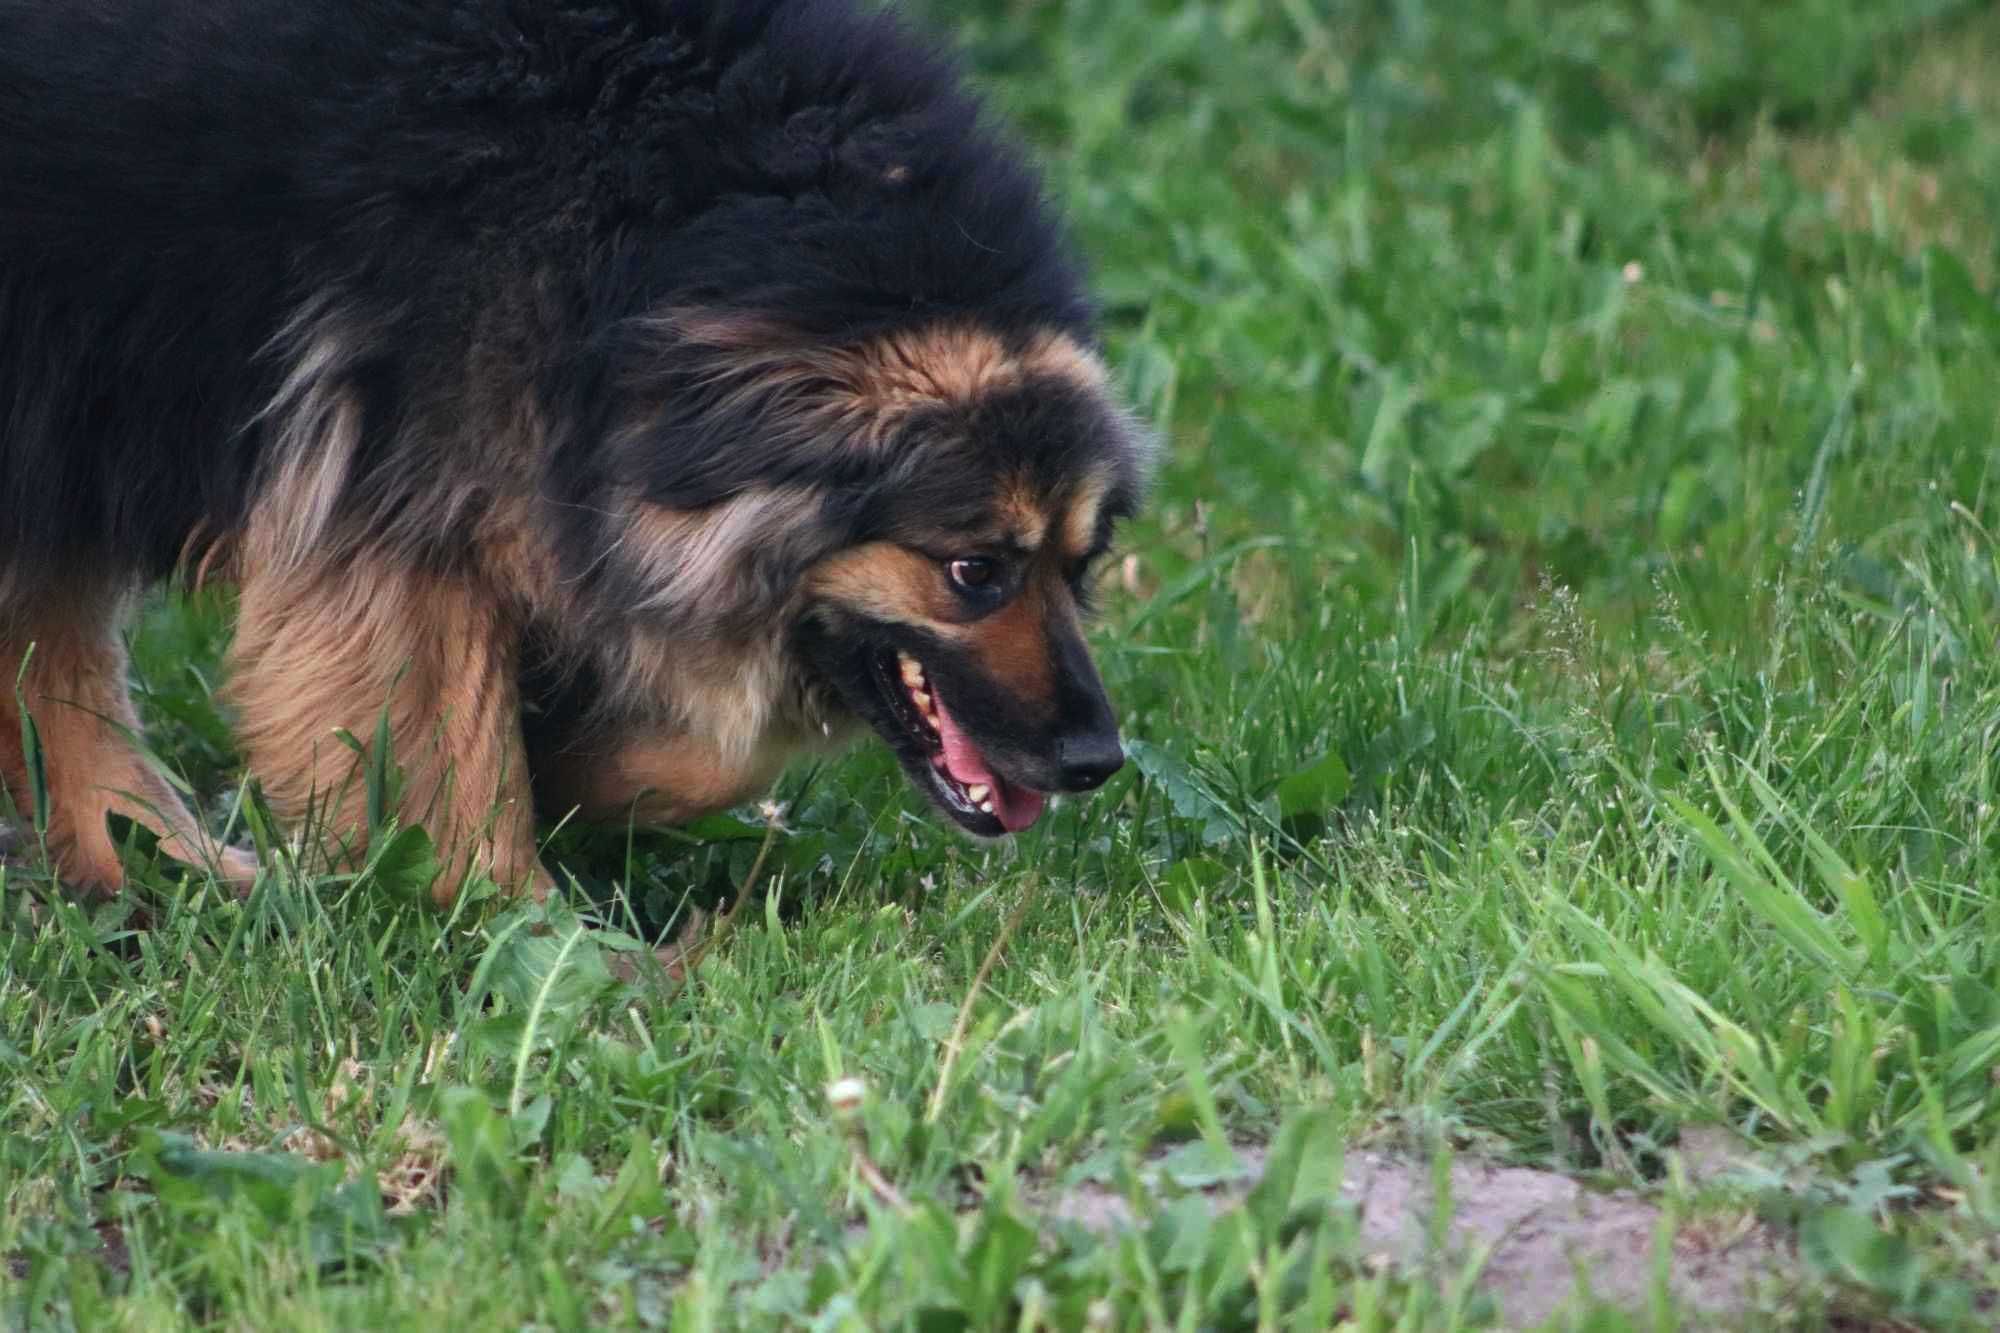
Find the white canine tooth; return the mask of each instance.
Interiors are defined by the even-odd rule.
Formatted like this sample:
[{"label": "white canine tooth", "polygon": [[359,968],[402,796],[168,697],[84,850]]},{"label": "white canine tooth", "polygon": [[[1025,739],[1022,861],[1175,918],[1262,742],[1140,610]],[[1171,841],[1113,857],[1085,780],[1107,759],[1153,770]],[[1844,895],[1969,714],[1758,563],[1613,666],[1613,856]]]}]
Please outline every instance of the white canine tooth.
[{"label": "white canine tooth", "polygon": [[921,711],[928,715],[931,709],[932,703],[931,695],[921,689],[913,689],[911,697]]},{"label": "white canine tooth", "polygon": [[991,794],[991,787],[986,784],[976,784],[967,788],[967,796],[976,803],[986,800]]},{"label": "white canine tooth", "polygon": [[900,673],[905,683],[914,686],[920,686],[924,680],[924,675],[921,665],[906,654],[899,653]]},{"label": "white canine tooth", "polygon": [[994,813],[994,804],[989,800],[978,803],[978,807],[982,812],[989,813]]}]

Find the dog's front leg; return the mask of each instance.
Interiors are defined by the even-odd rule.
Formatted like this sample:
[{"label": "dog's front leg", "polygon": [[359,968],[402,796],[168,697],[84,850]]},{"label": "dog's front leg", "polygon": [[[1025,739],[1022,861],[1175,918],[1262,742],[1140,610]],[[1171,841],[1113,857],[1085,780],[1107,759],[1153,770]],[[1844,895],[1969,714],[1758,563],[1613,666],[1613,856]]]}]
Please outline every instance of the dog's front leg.
[{"label": "dog's front leg", "polygon": [[0,789],[24,815],[33,809],[34,780],[28,769],[21,704],[34,722],[42,757],[42,793],[49,800],[46,844],[65,882],[87,893],[110,893],[123,886],[124,870],[106,819],[110,813],[128,817],[154,830],[165,853],[185,863],[209,868],[240,892],[248,892],[258,872],[254,857],[243,850],[219,846],[161,775],[131,747],[141,727],[129,695],[126,658],[120,631],[132,589],[83,581],[11,607],[0,606]]},{"label": "dog's front leg", "polygon": [[430,829],[445,867],[432,892],[441,906],[451,903],[468,873],[485,872],[504,888],[544,897],[552,882],[537,859],[529,781],[521,735],[517,679],[520,634],[500,599],[475,577],[415,572],[387,558],[363,556],[333,567],[243,568],[230,689],[248,759],[275,810],[310,843],[323,838],[335,860],[354,864],[367,838],[368,760],[335,734],[342,729],[371,751],[385,709],[395,768],[402,773],[397,813]]}]

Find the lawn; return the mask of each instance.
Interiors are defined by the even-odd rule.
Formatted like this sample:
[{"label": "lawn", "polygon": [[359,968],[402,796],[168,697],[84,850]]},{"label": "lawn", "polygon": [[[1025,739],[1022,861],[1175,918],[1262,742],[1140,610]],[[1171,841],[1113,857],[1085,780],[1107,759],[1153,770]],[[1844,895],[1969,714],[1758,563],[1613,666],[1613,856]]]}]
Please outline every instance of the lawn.
[{"label": "lawn", "polygon": [[[61,901],[29,861],[0,877],[0,1328],[1462,1328],[1525,1320],[1453,1216],[1500,1167],[1555,1173],[1646,1219],[1657,1237],[1624,1265],[1578,1261],[1555,1327],[1954,1327],[1988,1320],[2000,1272],[2000,434],[2000,12],[1958,0],[1504,0],[930,1],[996,102],[1033,137],[1096,269],[1121,382],[1169,445],[1153,506],[1111,563],[1096,641],[1134,759],[1097,799],[1068,803],[1011,847],[978,849],[926,817],[880,749],[786,777],[769,805],[670,836],[553,836],[578,891],[544,920],[489,896],[444,919],[422,904],[419,836],[391,839],[365,873],[330,880],[273,872],[247,904],[131,845],[135,889],[102,909]],[[221,820],[256,827],[212,693],[228,607],[209,593],[152,606],[133,642],[153,746]],[[613,979],[629,939],[696,916],[714,942],[680,982]],[[1393,1243],[1356,1203],[1355,1163],[1406,1171],[1431,1194]],[[1769,1279],[1710,1310],[1675,1274],[1736,1245]],[[763,849],[762,873],[725,930],[715,923]]]}]

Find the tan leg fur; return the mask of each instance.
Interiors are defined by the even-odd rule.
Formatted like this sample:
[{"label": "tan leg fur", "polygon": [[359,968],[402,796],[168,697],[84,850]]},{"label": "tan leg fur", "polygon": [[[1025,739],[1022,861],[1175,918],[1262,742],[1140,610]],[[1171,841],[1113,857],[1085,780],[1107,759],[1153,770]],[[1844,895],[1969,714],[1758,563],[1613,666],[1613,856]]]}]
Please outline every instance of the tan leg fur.
[{"label": "tan leg fur", "polygon": [[517,694],[518,633],[497,598],[471,580],[413,572],[384,559],[334,570],[308,565],[281,570],[243,568],[229,695],[239,714],[238,734],[272,807],[296,829],[312,827],[330,837],[338,859],[358,857],[367,836],[365,763],[333,733],[343,728],[365,745],[371,744],[386,706],[394,759],[404,774],[400,816],[430,830],[446,868],[433,889],[440,906],[453,901],[467,872],[481,869],[504,887],[544,897],[553,883],[538,861]]},{"label": "tan leg fur", "polygon": [[24,700],[41,742],[49,799],[48,848],[64,881],[88,894],[113,894],[123,887],[124,873],[106,819],[114,812],[154,830],[166,855],[190,865],[210,868],[240,892],[247,892],[256,877],[256,861],[248,852],[217,846],[167,782],[131,749],[124,736],[138,733],[138,720],[129,695],[120,624],[127,597],[122,590],[69,591],[46,599],[39,610],[17,608],[0,621],[0,784],[24,817],[33,809],[32,787],[24,756],[20,706]]}]

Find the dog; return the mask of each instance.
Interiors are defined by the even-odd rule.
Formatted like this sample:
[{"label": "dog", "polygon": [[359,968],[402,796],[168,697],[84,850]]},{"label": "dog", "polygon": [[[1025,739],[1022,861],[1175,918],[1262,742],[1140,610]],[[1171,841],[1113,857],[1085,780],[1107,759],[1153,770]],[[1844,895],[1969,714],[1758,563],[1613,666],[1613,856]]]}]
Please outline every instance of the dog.
[{"label": "dog", "polygon": [[75,890],[115,892],[124,873],[106,816],[125,815],[158,833],[163,851],[248,886],[255,857],[217,844],[136,750],[120,628],[146,586],[193,567],[234,582],[238,612],[225,693],[250,770],[278,816],[350,859],[364,847],[372,817],[360,773],[394,755],[397,819],[429,828],[444,863],[432,894],[448,904],[471,873],[540,897],[552,884],[535,844],[535,811],[673,824],[756,795],[794,754],[876,732],[929,801],[970,835],[995,838],[1032,825],[1051,793],[1093,790],[1124,762],[1116,718],[1083,639],[1092,564],[1143,497],[1153,444],[1110,387],[1082,266],[1022,149],[984,113],[954,63],[900,19],[839,0],[0,0],[0,708],[0,782],[18,809],[39,798],[56,869]]}]

